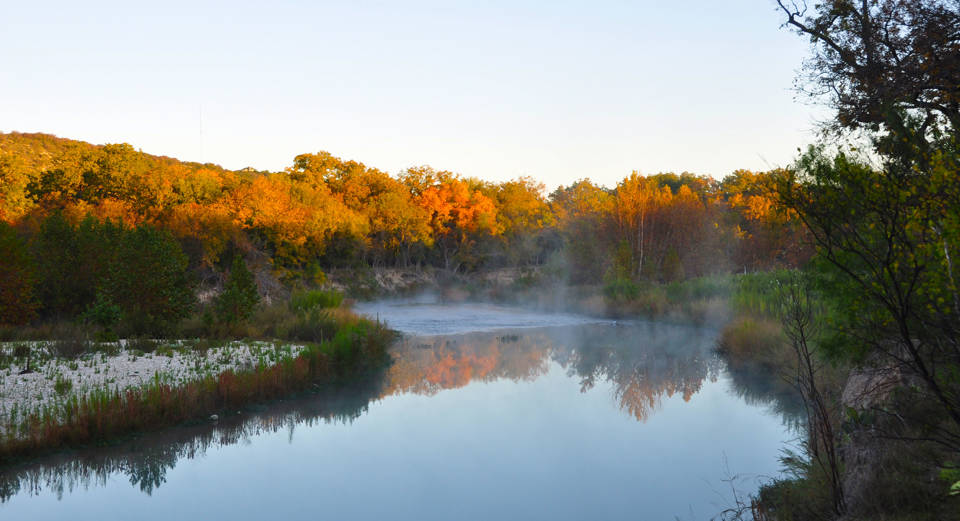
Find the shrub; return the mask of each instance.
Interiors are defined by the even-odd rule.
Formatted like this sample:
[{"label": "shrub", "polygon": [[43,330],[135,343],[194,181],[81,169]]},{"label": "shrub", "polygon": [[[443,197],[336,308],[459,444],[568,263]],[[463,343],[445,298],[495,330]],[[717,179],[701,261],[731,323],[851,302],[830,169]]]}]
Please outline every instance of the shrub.
[{"label": "shrub", "polygon": [[778,297],[781,281],[790,280],[795,274],[787,270],[778,270],[780,271],[761,272],[742,275],[736,277],[735,288],[731,299],[734,310],[739,313],[777,318],[779,309],[779,301]]},{"label": "shrub", "polygon": [[318,309],[336,308],[340,306],[343,300],[343,295],[335,290],[311,290],[295,292],[291,297],[290,305],[293,310],[299,312],[306,312]]},{"label": "shrub", "polygon": [[632,300],[636,299],[639,294],[640,290],[639,286],[631,280],[626,278],[617,278],[611,280],[605,284],[603,290],[604,294],[608,299],[616,301]]},{"label": "shrub", "polygon": [[62,358],[73,359],[83,354],[91,349],[90,332],[80,324],[63,322],[54,325],[49,332],[54,341],[50,345],[50,351],[52,355]]},{"label": "shrub", "polygon": [[218,320],[223,323],[232,324],[248,321],[259,303],[260,299],[253,276],[240,255],[235,255],[229,275],[223,290],[215,302],[215,313]]},{"label": "shrub", "polygon": [[673,302],[684,302],[696,299],[725,298],[729,296],[732,290],[732,278],[727,275],[722,275],[718,276],[708,276],[673,282],[666,286],[667,297]]},{"label": "shrub", "polygon": [[57,357],[72,359],[78,357],[87,351],[90,345],[85,339],[79,338],[74,339],[67,339],[54,341],[51,345],[52,351]]},{"label": "shrub", "polygon": [[294,318],[282,324],[278,329],[278,337],[290,340],[309,342],[322,342],[331,338],[342,325],[338,321],[330,312],[316,308],[311,311],[299,314]]},{"label": "shrub", "polygon": [[99,326],[102,330],[99,336],[104,340],[111,340],[115,338],[114,330],[121,321],[123,316],[121,308],[117,305],[107,296],[102,293],[98,293],[96,300],[81,317],[85,322]]},{"label": "shrub", "polygon": [[771,320],[741,317],[726,326],[721,333],[718,346],[721,351],[734,361],[752,360],[771,367],[776,366],[774,358],[787,357],[791,354],[782,348],[786,341],[779,323]]},{"label": "shrub", "polygon": [[127,340],[126,345],[126,349],[129,351],[138,351],[142,353],[152,353],[160,346],[156,340],[146,337],[135,337]]},{"label": "shrub", "polygon": [[14,358],[26,358],[30,357],[31,353],[31,345],[27,342],[14,344],[13,353]]}]

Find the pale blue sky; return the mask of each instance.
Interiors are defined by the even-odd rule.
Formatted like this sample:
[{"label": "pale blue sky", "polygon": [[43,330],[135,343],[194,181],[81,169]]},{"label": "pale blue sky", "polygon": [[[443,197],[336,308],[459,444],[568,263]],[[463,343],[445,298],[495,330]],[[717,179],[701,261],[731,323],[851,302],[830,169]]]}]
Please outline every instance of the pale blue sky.
[{"label": "pale blue sky", "polygon": [[819,109],[795,101],[791,85],[807,49],[807,41],[781,28],[773,0],[572,2],[549,1],[461,2],[153,2],[29,2],[1,0],[0,15],[0,131],[39,131],[96,143],[127,142],[149,153],[218,163],[230,168],[284,169],[298,153],[322,150],[394,173],[411,165],[425,164],[495,181],[529,174],[553,187],[587,176],[610,187],[630,172],[689,171],[721,177],[737,168],[764,169],[789,164],[799,147],[811,142]]}]

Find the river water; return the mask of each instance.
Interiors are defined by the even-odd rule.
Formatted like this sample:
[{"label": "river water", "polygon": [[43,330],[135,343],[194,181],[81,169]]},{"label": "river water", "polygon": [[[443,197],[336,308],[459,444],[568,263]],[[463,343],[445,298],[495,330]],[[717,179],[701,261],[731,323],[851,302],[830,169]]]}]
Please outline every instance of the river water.
[{"label": "river water", "polygon": [[0,473],[0,520],[86,519],[107,520],[150,519],[389,519],[412,520],[488,519],[597,519],[706,520],[733,505],[732,487],[744,495],[754,492],[760,481],[777,475],[779,450],[796,435],[785,406],[755,390],[741,374],[735,378],[713,352],[717,330],[644,321],[613,321],[484,305],[400,301],[365,304],[356,308],[404,333],[393,350],[394,364],[384,372],[347,389],[282,402],[223,419],[217,424],[172,429],[107,448],[62,454]]}]

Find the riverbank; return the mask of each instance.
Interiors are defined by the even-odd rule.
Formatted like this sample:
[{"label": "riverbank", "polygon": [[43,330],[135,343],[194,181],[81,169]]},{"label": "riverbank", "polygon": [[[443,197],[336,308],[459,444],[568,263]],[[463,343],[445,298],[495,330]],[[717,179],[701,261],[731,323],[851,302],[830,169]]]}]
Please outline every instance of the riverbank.
[{"label": "riverbank", "polygon": [[57,356],[54,342],[16,342],[3,344],[4,367],[0,372],[0,465],[70,447],[106,443],[119,437],[225,414],[252,403],[339,384],[388,365],[387,348],[394,334],[378,323],[352,316],[325,340],[317,342],[247,341],[132,341],[89,344],[89,351],[72,358]]}]

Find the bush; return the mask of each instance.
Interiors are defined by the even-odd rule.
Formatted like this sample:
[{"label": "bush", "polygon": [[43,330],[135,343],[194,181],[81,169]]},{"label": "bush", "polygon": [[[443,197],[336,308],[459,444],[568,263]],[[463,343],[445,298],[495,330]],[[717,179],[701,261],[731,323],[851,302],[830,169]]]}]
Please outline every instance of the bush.
[{"label": "bush", "polygon": [[90,342],[91,332],[89,329],[80,324],[65,322],[60,322],[52,325],[48,330],[46,338],[54,340],[49,344],[50,354],[57,357],[71,359],[76,358],[92,349],[92,343]]},{"label": "bush", "polygon": [[720,351],[727,355],[733,362],[752,361],[766,366],[777,367],[783,358],[790,360],[792,352],[786,348],[786,339],[782,332],[782,328],[779,323],[771,320],[748,317],[741,317],[724,327],[717,344]]},{"label": "bush", "polygon": [[280,325],[277,336],[284,339],[307,342],[322,342],[330,339],[342,326],[333,314],[327,311],[314,308],[311,312],[300,313],[294,318]]},{"label": "bush", "polygon": [[616,301],[635,300],[638,296],[640,292],[640,288],[636,283],[629,279],[623,278],[617,278],[611,280],[605,284],[603,290],[604,294],[608,299]]},{"label": "bush", "polygon": [[739,313],[778,318],[779,302],[778,296],[780,289],[781,282],[791,280],[797,274],[788,270],[768,271],[741,275],[736,277],[735,284],[736,288],[731,299],[734,310]]},{"label": "bush", "polygon": [[292,310],[299,312],[306,312],[318,309],[336,308],[340,306],[343,300],[343,295],[335,290],[311,290],[295,292],[291,297],[290,306]]},{"label": "bush", "polygon": [[116,327],[121,321],[123,317],[121,308],[114,303],[110,298],[102,293],[98,293],[96,300],[81,317],[86,322],[102,328],[99,337],[105,340],[113,340],[116,336],[114,332]]},{"label": "bush", "polygon": [[14,347],[12,353],[15,358],[30,358],[32,350],[30,343],[17,343]]},{"label": "bush", "polygon": [[53,354],[61,358],[73,359],[80,356],[89,350],[91,344],[84,338],[74,338],[72,339],[65,339],[52,342],[51,346]]},{"label": "bush", "polygon": [[671,283],[666,286],[667,296],[673,302],[684,302],[696,299],[724,298],[730,296],[732,289],[732,278],[728,275],[723,275],[719,276],[714,276],[700,277]]}]

